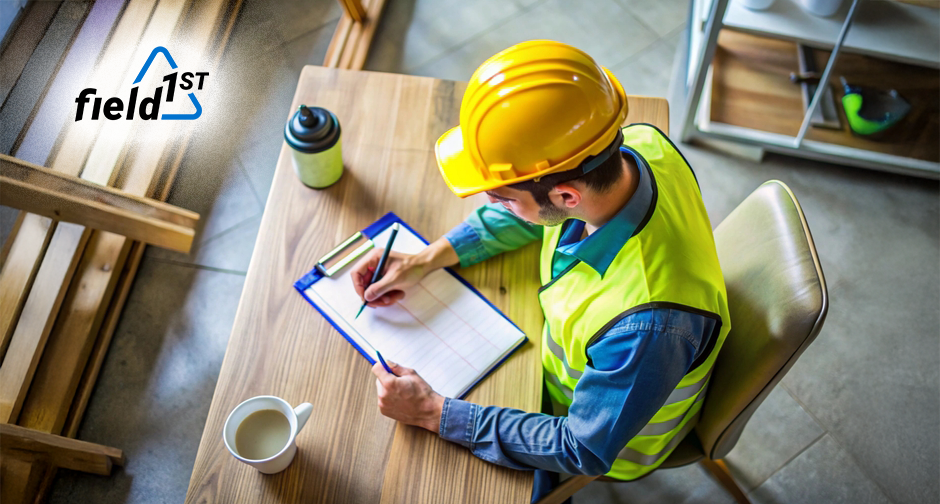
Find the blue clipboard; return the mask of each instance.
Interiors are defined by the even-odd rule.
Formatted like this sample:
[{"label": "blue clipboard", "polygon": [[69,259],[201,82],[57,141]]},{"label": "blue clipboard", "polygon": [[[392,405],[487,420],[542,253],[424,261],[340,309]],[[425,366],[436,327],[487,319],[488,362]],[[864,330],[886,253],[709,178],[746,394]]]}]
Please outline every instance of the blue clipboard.
[{"label": "blue clipboard", "polygon": [[[361,231],[354,234],[318,261],[310,271],[294,283],[295,289],[372,365],[377,362],[311,299],[305,292],[310,286],[325,277],[333,275],[372,248],[370,240],[396,222],[407,229],[421,240],[426,245],[430,244],[427,240],[393,212],[389,212],[378,220]],[[527,342],[528,338],[518,326],[467,281],[450,268],[445,268],[446,271],[484,301],[496,312],[523,334],[523,339],[514,347],[487,373],[471,384],[459,398],[463,398],[483,379],[500,366],[517,350]]]}]

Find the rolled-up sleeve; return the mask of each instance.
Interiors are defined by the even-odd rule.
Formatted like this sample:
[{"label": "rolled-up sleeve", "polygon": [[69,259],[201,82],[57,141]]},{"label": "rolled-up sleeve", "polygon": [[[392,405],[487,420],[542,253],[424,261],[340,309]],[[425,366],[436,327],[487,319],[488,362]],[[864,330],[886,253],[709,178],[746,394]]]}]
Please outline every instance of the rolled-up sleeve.
[{"label": "rolled-up sleeve", "polygon": [[568,417],[562,417],[492,406],[485,407],[457,399],[445,399],[439,433],[443,438],[466,447],[483,460],[518,469],[540,469],[571,474],[601,475],[608,472],[619,451],[642,429],[678,384],[712,332],[714,324],[700,315],[669,309],[654,309],[631,314],[616,324],[588,349],[590,362],[577,384]]},{"label": "rolled-up sleeve", "polygon": [[530,223],[518,217],[499,203],[489,203],[474,210],[465,220],[445,235],[459,257],[461,266],[465,267],[485,260],[500,253],[517,249],[542,237],[542,226]]}]

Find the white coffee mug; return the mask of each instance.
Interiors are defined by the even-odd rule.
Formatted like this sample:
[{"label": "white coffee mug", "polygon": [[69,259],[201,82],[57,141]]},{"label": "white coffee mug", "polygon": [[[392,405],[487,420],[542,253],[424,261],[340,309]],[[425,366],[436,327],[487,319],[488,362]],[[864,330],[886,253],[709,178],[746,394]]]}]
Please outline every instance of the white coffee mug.
[{"label": "white coffee mug", "polygon": [[[223,439],[226,447],[234,457],[266,474],[272,474],[284,470],[292,461],[296,453],[295,438],[310,417],[313,405],[305,402],[293,409],[284,399],[273,396],[258,396],[246,400],[239,404],[229,415],[224,425],[223,432]],[[265,459],[255,460],[246,458],[238,454],[235,441],[237,430],[241,424],[248,416],[257,411],[271,409],[281,412],[287,418],[290,424],[290,435],[286,444],[278,453]]]}]

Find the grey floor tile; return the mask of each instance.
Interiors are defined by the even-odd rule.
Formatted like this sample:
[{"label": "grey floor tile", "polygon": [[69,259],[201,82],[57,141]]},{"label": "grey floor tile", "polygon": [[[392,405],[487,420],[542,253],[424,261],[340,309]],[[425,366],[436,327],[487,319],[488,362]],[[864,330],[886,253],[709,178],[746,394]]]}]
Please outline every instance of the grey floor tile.
[{"label": "grey floor tile", "polygon": [[[262,203],[266,203],[270,190],[274,173],[284,140],[282,134],[275,136],[267,136],[244,147],[238,155],[251,181],[253,187]],[[289,104],[284,107],[284,117],[281,122],[287,117]]]},{"label": "grey floor tile", "polygon": [[49,503],[95,503],[116,502],[178,503],[183,501],[244,281],[242,276],[183,267],[145,259],[141,266],[94,391],[79,434],[80,439],[122,448],[127,456],[127,464],[109,477],[97,477],[64,470],[60,471],[52,490]]},{"label": "grey floor tile", "polygon": [[626,9],[642,21],[644,25],[650,28],[659,36],[665,36],[685,23],[690,5],[690,0],[618,0]]},{"label": "grey floor tile", "polygon": [[338,23],[338,19],[329,22],[318,28],[304,34],[289,42],[284,46],[287,54],[289,68],[296,69],[298,76],[301,69],[304,65],[322,65],[331,39]]},{"label": "grey floor tile", "polygon": [[[822,438],[749,495],[754,504],[887,504],[891,503],[876,485],[864,475],[860,469],[844,450],[827,435]],[[924,501],[902,501],[906,502],[926,502]]]},{"label": "grey floor tile", "polygon": [[488,30],[522,11],[519,5],[501,0],[400,0],[388,3],[379,27],[365,68],[371,70],[404,73],[411,73],[415,69],[468,41],[489,36]]},{"label": "grey floor tile", "polygon": [[454,80],[468,80],[473,71],[490,56],[516,43],[534,39],[551,39],[570,44],[587,52],[600,64],[609,68],[624,62],[655,41],[657,36],[614,0],[595,0],[579,3],[576,9],[563,0],[546,0],[502,23],[457,49],[416,68],[410,73]]},{"label": "grey floor tile", "polygon": [[681,25],[672,32],[661,38],[624,62],[610,69],[618,79],[628,95],[635,95],[661,97],[667,97],[670,83],[674,57],[684,26]]},{"label": "grey floor tile", "polygon": [[[196,240],[203,242],[262,212],[263,208],[237,158],[234,153],[193,152],[192,157],[187,152],[167,201],[174,205],[194,211],[200,214]],[[221,158],[209,159],[216,154]]]},{"label": "grey floor tile", "polygon": [[[259,12],[261,18],[270,23],[270,26],[283,42],[289,42],[331,23],[337,22],[343,12],[338,0],[317,0],[272,2],[265,0],[252,0],[247,4],[255,4],[250,6],[246,5],[246,9],[254,9]],[[267,33],[268,38],[274,33]]]},{"label": "grey floor tile", "polygon": [[722,504],[732,504],[734,500],[708,473],[697,464],[687,466],[655,471],[648,476],[633,482],[618,483],[604,482],[593,482],[574,495],[573,504],[692,504],[699,503]]},{"label": "grey floor tile", "polygon": [[779,384],[755,412],[734,448],[725,459],[732,474],[741,487],[747,490],[756,488],[775,472],[824,434],[823,430]]}]

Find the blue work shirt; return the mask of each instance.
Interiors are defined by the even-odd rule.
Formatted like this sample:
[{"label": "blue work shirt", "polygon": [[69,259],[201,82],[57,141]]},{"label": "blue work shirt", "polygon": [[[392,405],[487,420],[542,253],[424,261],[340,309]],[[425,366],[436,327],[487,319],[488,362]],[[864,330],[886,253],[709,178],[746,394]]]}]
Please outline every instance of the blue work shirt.
[{"label": "blue work shirt", "polygon": [[[713,319],[678,309],[646,309],[624,317],[588,347],[586,367],[576,386],[574,397],[566,418],[493,406],[483,406],[452,398],[445,399],[439,433],[443,438],[469,448],[475,456],[490,462],[518,469],[541,469],[559,473],[597,475],[608,473],[618,453],[651,419],[703,351],[716,324]],[[621,247],[638,231],[653,203],[653,178],[645,161],[633,150],[622,148],[623,152],[632,154],[641,174],[637,190],[624,207],[609,221],[581,240],[585,222],[573,218],[566,221],[552,261],[552,274],[556,276],[577,260],[583,261],[603,276]],[[474,264],[500,253],[518,248],[542,237],[542,227],[520,219],[498,202],[479,207],[462,223],[445,235],[458,254],[462,266]]]}]

